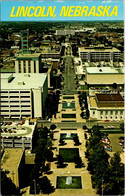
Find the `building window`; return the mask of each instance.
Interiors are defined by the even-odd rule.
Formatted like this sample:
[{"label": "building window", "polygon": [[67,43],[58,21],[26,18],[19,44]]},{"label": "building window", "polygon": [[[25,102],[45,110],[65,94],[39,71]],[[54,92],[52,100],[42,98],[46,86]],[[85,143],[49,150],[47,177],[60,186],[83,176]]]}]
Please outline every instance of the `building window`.
[{"label": "building window", "polygon": [[19,59],[19,73],[21,73],[21,61]]},{"label": "building window", "polygon": [[123,111],[120,111],[121,116],[123,113]]},{"label": "building window", "polygon": [[19,91],[9,91],[9,93],[19,93]]},{"label": "building window", "polygon": [[26,73],[26,61],[24,61],[24,73]]},{"label": "building window", "polygon": [[102,116],[103,112],[103,111],[100,112]]},{"label": "building window", "polygon": [[117,115],[115,118],[117,119]]},{"label": "building window", "polygon": [[102,120],[102,115],[101,118]]},{"label": "building window", "polygon": [[106,118],[107,120],[107,115]]},{"label": "building window", "polygon": [[113,111],[111,111],[111,116],[113,113]]},{"label": "building window", "polygon": [[95,111],[93,111],[93,116],[95,113]]},{"label": "building window", "polygon": [[112,115],[111,118],[112,120]]},{"label": "building window", "polygon": [[34,73],[36,73],[36,61],[34,61]]},{"label": "building window", "polygon": [[122,115],[121,118],[122,120]]},{"label": "building window", "polygon": [[107,116],[108,112],[108,111],[106,111],[105,113]]},{"label": "building window", "polygon": [[10,96],[10,98],[19,98],[19,96]]},{"label": "building window", "polygon": [[29,73],[31,73],[31,66],[30,61],[28,61],[28,65]]},{"label": "building window", "polygon": [[118,111],[115,111],[116,116],[118,113]]}]

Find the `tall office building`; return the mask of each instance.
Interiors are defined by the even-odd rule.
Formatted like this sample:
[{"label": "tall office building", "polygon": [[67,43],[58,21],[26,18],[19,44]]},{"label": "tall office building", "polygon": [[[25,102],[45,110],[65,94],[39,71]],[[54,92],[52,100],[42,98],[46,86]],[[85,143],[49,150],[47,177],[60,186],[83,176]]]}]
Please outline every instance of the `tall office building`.
[{"label": "tall office building", "polygon": [[0,112],[2,117],[7,118],[19,118],[32,117],[30,118],[37,117],[43,117],[43,114],[45,109],[45,105],[46,99],[48,95],[48,81],[47,74],[43,73],[39,74],[25,74],[21,73],[17,74],[5,73],[6,74],[1,74],[1,92],[0,90],[1,98],[1,108]]}]

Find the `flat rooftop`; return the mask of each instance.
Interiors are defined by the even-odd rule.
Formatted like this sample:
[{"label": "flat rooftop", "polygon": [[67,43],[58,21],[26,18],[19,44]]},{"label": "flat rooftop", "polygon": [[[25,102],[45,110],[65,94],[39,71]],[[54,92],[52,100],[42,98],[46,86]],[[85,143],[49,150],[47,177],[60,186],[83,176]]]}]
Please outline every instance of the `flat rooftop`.
[{"label": "flat rooftop", "polygon": [[86,68],[86,70],[87,74],[124,74],[124,67],[122,67],[119,69],[113,68],[115,67],[90,67]]},{"label": "flat rooftop", "polygon": [[97,108],[102,110],[103,108],[104,110],[107,109],[105,110],[109,109],[113,108],[113,109],[117,108],[118,110],[118,108],[123,109],[125,108],[121,106],[117,107],[112,106],[106,107],[98,107],[97,104],[96,100],[94,96],[90,96],[89,99],[91,109],[92,108]]},{"label": "flat rooftop", "polygon": [[56,50],[41,50],[41,54],[60,54],[60,51]]},{"label": "flat rooftop", "polygon": [[9,170],[10,172],[8,175],[8,177],[11,177],[12,179],[12,173],[11,173],[12,171],[16,171],[20,163],[22,155],[23,155],[24,151],[24,149],[22,148],[5,148],[5,151],[1,160],[1,168],[4,170]]},{"label": "flat rooftop", "polygon": [[22,89],[26,89],[26,90],[34,88],[40,89],[39,88],[43,87],[45,81],[47,77],[47,74],[45,73],[17,73],[11,74],[13,73],[2,73],[1,76],[1,90],[5,89],[7,90],[8,88],[8,90],[12,89],[14,90],[18,89],[18,90]]},{"label": "flat rooftop", "polygon": [[99,46],[97,47],[79,47],[80,52],[97,52],[95,51],[100,52],[119,52],[121,51],[116,48],[114,47],[112,48],[110,48],[106,47],[108,48]]},{"label": "flat rooftop", "polygon": [[97,100],[100,101],[124,101],[124,100],[120,94],[96,94]]},{"label": "flat rooftop", "polygon": [[32,57],[30,58],[37,57],[38,58],[41,54],[42,53],[38,53],[28,54],[29,53],[24,54],[21,53],[15,57],[18,58],[19,56],[19,58],[23,57],[21,58],[26,57]]}]

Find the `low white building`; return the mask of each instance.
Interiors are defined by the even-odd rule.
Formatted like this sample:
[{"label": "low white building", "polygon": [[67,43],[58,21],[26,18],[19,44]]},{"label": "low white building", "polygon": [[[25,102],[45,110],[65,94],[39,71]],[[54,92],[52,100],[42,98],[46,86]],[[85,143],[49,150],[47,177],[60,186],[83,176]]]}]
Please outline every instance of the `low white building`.
[{"label": "low white building", "polygon": [[121,85],[125,84],[124,83],[124,69],[123,67],[119,68],[109,67],[88,67],[87,69],[86,67],[85,82],[89,85],[112,85],[114,83]]},{"label": "low white building", "polygon": [[88,99],[88,108],[90,112],[90,118],[93,118],[99,120],[123,120],[124,118],[124,100],[120,94],[103,94],[99,93],[101,94],[95,94],[95,96],[89,96]]},{"label": "low white building", "polygon": [[112,62],[117,61],[120,59],[120,52],[121,54],[120,50],[116,49],[118,48],[107,47],[103,45],[99,45],[97,46],[81,47],[78,48],[79,56],[80,57],[82,61],[87,61],[91,62],[96,61],[108,61]]},{"label": "low white building", "polygon": [[19,125],[15,124],[18,122],[12,122],[12,124],[10,125],[2,125],[1,128],[1,147],[10,148],[23,148],[32,150],[32,149],[34,146],[34,136],[36,129],[36,120],[32,121],[34,120],[31,121],[27,119],[24,123],[23,125]]},{"label": "low white building", "polygon": [[1,116],[4,118],[15,118],[36,117],[43,117],[43,115],[45,107],[45,102],[48,95],[48,81],[47,74],[43,73],[39,74],[25,74],[21,73],[17,74],[8,73],[4,74],[1,74]]}]

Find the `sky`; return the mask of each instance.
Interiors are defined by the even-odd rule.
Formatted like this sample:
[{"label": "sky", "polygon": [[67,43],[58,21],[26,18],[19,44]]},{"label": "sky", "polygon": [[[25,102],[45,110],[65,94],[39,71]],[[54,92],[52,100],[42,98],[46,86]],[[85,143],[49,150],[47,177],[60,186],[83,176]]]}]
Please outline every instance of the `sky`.
[{"label": "sky", "polygon": [[[2,0],[1,3],[1,21],[87,21],[100,20],[104,21],[115,20],[123,20],[124,18],[124,4],[122,0],[102,0],[98,1],[96,0],[90,1],[92,0],[84,1],[68,1],[64,0],[46,1],[38,1],[40,0],[34,1],[24,1],[20,0],[12,1],[6,1]],[[61,17],[59,16],[62,6],[88,6],[89,8],[89,9],[93,6],[97,6],[95,7],[102,6],[111,6],[112,9],[114,6],[118,6],[118,14],[116,18],[114,15],[111,17],[105,17],[107,16],[101,17],[94,17],[91,15],[88,17],[83,16],[81,17]],[[38,6],[42,6],[40,7],[46,6],[45,13],[48,7],[49,6],[56,6],[55,13],[56,17],[55,18],[51,17],[33,17],[35,16],[28,18],[30,17],[10,17],[10,14],[13,6],[15,6],[15,10],[14,14],[15,14],[18,6],[29,6],[27,7],[33,6],[37,7]]]}]

